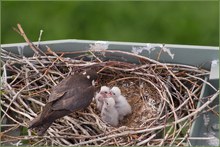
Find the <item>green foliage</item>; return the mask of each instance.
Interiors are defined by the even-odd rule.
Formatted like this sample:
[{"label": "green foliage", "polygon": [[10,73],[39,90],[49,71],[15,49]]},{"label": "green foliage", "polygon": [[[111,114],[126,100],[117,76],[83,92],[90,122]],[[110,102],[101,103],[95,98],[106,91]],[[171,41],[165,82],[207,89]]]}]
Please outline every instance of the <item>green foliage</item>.
[{"label": "green foliage", "polygon": [[5,93],[3,90],[0,90],[0,96]]},{"label": "green foliage", "polygon": [[28,135],[28,131],[27,127],[22,127],[21,131],[21,135]]},{"label": "green foliage", "polygon": [[49,2],[40,1],[42,2],[31,1],[27,2],[4,1],[2,4],[2,15],[1,19],[2,25],[2,43],[23,42],[23,38],[18,35],[11,27],[16,27],[17,22],[21,24],[27,35],[32,41],[37,41],[41,29],[45,30],[41,39],[43,40],[74,39],[99,40],[124,41],[135,42],[167,43],[172,44],[212,45],[214,46],[218,46],[219,38],[219,16],[218,12],[219,6],[218,1],[178,1],[180,2],[172,1],[167,2],[159,1],[119,2],[113,1],[103,2],[97,1],[93,2],[85,1],[69,1],[63,2],[59,1]]}]

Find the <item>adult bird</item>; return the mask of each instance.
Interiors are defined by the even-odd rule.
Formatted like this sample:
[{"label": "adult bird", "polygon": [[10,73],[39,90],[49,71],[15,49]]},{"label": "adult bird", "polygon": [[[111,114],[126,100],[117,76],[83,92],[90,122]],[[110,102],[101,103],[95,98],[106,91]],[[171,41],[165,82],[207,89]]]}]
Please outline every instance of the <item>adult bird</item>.
[{"label": "adult bird", "polygon": [[88,107],[94,97],[95,91],[94,83],[98,76],[96,72],[92,70],[88,70],[82,74],[78,73],[76,73],[65,78],[58,84],[52,88],[52,91],[49,97],[48,101],[44,107],[42,112],[34,119],[29,123],[29,129],[35,129],[38,133],[39,136],[43,135],[55,120],[60,118],[71,113],[85,108]]}]

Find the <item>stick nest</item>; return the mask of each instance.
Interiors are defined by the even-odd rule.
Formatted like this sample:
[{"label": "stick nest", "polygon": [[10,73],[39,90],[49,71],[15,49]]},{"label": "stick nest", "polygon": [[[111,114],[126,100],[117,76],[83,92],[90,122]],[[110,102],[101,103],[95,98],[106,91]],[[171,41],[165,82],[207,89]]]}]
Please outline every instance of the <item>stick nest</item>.
[{"label": "stick nest", "polygon": [[[205,70],[190,66],[175,64],[161,63],[152,59],[131,53],[115,50],[101,50],[103,51],[91,50],[67,53],[57,53],[48,48],[47,54],[40,52],[31,57],[20,56],[6,51],[2,49],[1,56],[2,67],[1,68],[2,73],[1,102],[2,105],[1,110],[2,111],[1,124],[3,124],[1,135],[2,143],[38,145],[58,145],[62,146],[71,145],[121,145],[125,146],[138,145],[150,145],[154,146],[165,145],[186,145],[188,142],[189,133],[192,123],[199,112],[200,112],[215,98],[209,97],[203,99],[204,101],[209,98],[211,101],[203,103],[200,107],[196,107],[198,102],[202,87],[204,83],[211,85],[203,79],[210,73]],[[55,121],[44,136],[37,136],[35,132],[27,129],[27,124],[40,113],[48,98],[52,88],[64,78],[74,72],[77,72],[89,68],[97,69],[99,77],[96,87],[98,91],[103,84],[110,87],[118,86],[132,107],[132,114],[128,116],[122,121],[118,127],[111,127],[100,119],[100,113],[97,108],[94,100],[88,108],[71,114]],[[131,63],[122,60],[127,58],[135,59],[138,63]],[[119,60],[107,60],[107,57],[116,57],[124,57]]]}]

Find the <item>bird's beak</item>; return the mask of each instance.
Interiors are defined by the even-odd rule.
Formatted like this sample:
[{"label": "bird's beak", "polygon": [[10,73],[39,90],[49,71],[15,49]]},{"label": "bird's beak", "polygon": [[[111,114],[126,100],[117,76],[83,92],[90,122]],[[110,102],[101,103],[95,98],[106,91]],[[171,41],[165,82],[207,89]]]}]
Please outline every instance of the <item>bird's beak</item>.
[{"label": "bird's beak", "polygon": [[93,80],[92,83],[93,86],[98,85],[98,80]]},{"label": "bird's beak", "polygon": [[110,92],[106,95],[109,97],[113,96],[112,95],[112,93]]}]

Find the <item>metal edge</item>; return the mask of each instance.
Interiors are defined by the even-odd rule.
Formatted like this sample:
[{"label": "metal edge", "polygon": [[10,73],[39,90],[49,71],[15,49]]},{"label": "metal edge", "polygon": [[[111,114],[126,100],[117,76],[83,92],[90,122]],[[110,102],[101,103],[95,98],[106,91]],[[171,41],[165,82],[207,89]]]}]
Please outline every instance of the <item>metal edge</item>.
[{"label": "metal edge", "polygon": [[[51,44],[68,43],[95,43],[99,41],[101,41],[105,42],[109,44],[122,45],[129,45],[142,46],[146,46],[148,43],[131,42],[123,42],[111,41],[95,40],[85,40],[71,39],[68,39],[64,40],[57,40],[41,41],[40,43],[41,45],[46,44]],[[189,45],[173,44],[165,44],[166,47],[171,48],[178,48],[195,49],[202,49],[215,50],[219,50],[219,47],[215,46],[205,46],[193,45]],[[7,47],[21,46],[25,46],[29,44],[25,43],[17,43],[5,44],[1,44],[1,46],[2,48]],[[155,45],[162,44],[164,43],[151,43],[149,44]],[[38,44],[40,42],[33,42],[34,44]]]}]

